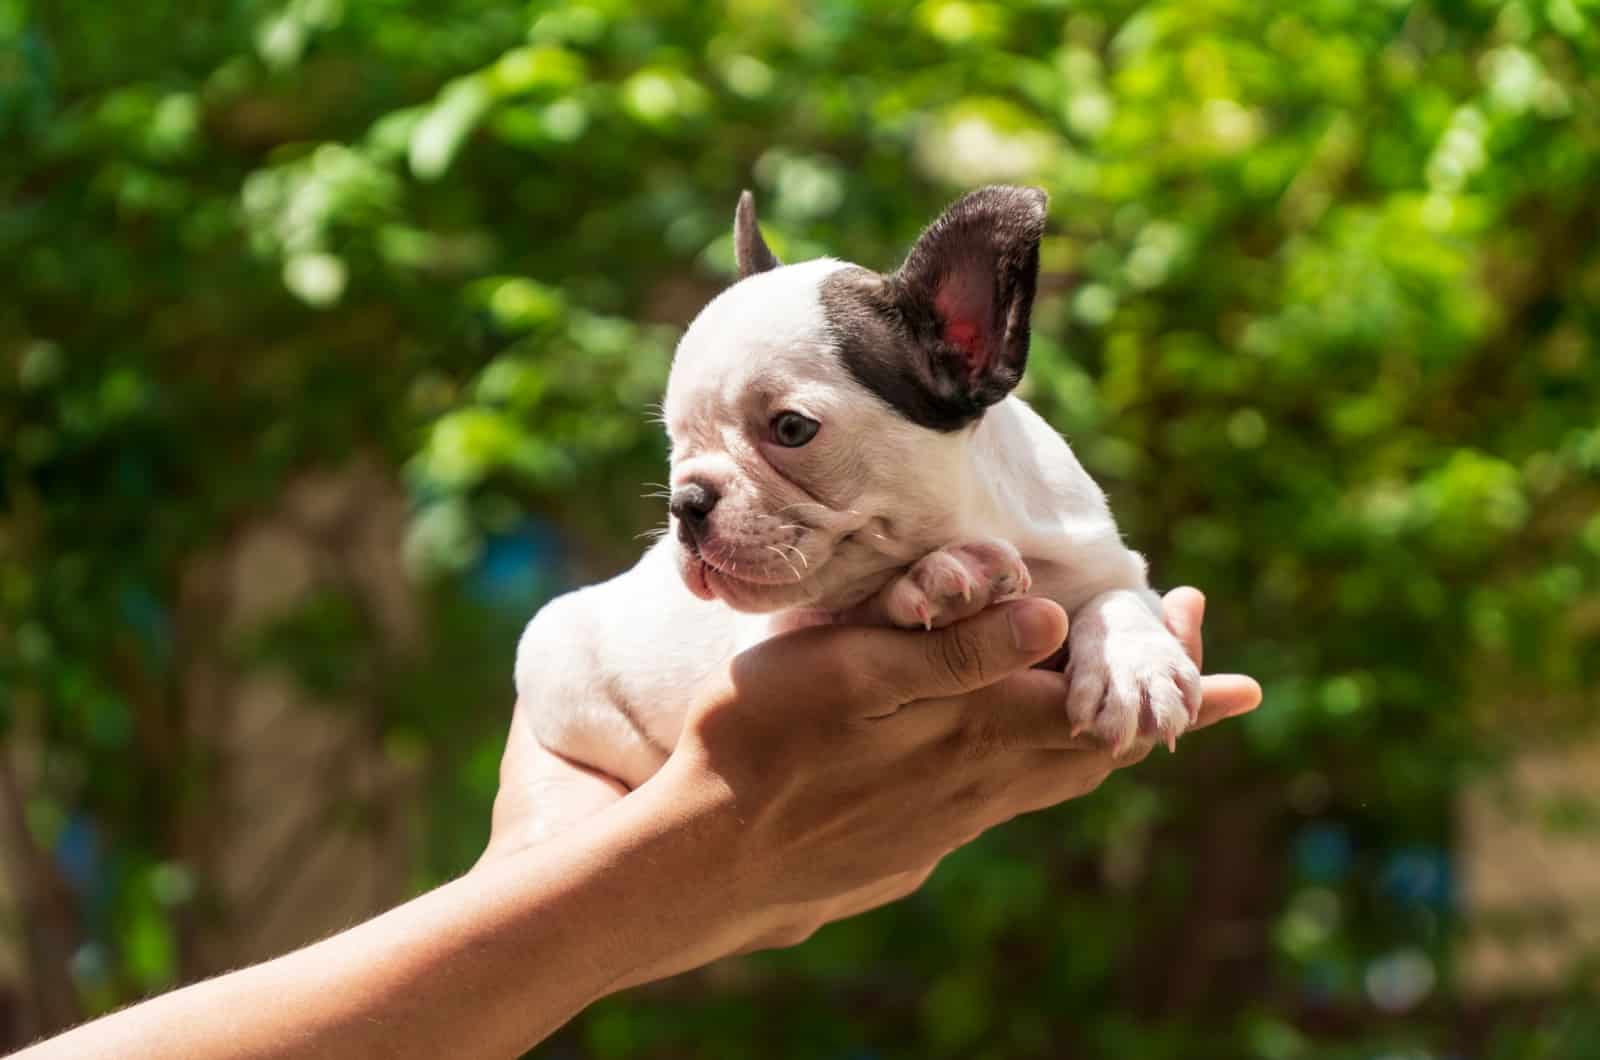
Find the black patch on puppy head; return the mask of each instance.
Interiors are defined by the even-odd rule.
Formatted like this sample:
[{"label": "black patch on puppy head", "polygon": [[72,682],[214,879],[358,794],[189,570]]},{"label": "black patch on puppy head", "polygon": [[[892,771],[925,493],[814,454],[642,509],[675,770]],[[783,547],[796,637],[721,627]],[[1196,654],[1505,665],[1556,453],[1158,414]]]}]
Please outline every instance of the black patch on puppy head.
[{"label": "black patch on puppy head", "polygon": [[839,270],[822,281],[821,300],[843,362],[855,378],[914,423],[939,431],[955,431],[973,422],[1016,387],[1026,366],[1031,309],[1037,282],[1039,244],[1045,221],[1045,194],[1032,188],[990,187],[965,195],[922,233],[900,270],[888,276],[857,268]]},{"label": "black patch on puppy head", "polygon": [[916,335],[934,333],[939,325],[932,319],[909,321],[895,296],[889,278],[864,268],[850,267],[829,274],[820,285],[820,296],[831,335],[845,367],[856,380],[912,422],[937,431],[954,431],[975,420],[983,410],[946,379],[919,370],[925,360]]}]

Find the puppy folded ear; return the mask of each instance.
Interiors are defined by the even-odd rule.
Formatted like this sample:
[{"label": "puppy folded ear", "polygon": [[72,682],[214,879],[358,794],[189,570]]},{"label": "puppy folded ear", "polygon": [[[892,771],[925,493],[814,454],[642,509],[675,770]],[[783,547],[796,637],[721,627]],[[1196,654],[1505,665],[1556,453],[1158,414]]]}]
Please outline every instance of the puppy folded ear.
[{"label": "puppy folded ear", "polygon": [[952,205],[922,233],[901,268],[889,278],[901,317],[928,359],[923,366],[935,388],[979,411],[1003,399],[1019,382],[1025,369],[1029,342],[1029,325],[1039,266],[1039,245],[1045,227],[1047,195],[1037,188],[994,186],[974,191]]},{"label": "puppy folded ear", "polygon": [[744,190],[740,196],[736,209],[734,228],[734,244],[740,279],[744,279],[754,274],[771,270],[781,264],[765,243],[758,225],[752,191]]}]

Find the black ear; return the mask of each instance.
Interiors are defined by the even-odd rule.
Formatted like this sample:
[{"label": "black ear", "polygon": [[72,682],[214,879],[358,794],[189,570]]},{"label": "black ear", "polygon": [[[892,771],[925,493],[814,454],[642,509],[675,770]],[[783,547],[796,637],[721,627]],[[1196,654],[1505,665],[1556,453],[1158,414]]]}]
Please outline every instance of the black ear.
[{"label": "black ear", "polygon": [[746,189],[740,196],[736,209],[734,228],[734,243],[740,279],[776,268],[781,264],[765,243],[761,234],[756,216],[753,194]]},{"label": "black ear", "polygon": [[1037,188],[995,186],[973,191],[949,207],[919,238],[902,266],[890,279],[893,296],[905,324],[927,358],[925,366],[936,389],[970,403],[977,411],[1003,399],[1021,380],[1028,354],[1030,316],[1037,283],[1040,241],[1045,227],[1047,195]]}]

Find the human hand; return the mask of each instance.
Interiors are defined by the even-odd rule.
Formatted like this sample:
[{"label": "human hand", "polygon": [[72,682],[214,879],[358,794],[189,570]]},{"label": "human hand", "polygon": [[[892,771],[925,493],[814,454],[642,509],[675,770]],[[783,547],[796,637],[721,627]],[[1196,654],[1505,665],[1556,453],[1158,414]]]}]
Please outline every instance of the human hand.
[{"label": "human hand", "polygon": [[[489,859],[520,849],[547,837],[550,821],[576,824],[623,798],[628,789],[611,778],[558,758],[539,744],[522,713],[526,706],[519,702],[510,728],[500,770],[500,784],[494,806],[491,837],[483,858]],[[1203,703],[1198,728],[1254,708],[1260,700],[1260,688],[1251,678],[1223,673],[1202,678]],[[1205,600],[1197,590],[1185,587],[1170,591],[1163,600],[1165,620],[1199,666],[1202,660],[1201,630]],[[1119,768],[1140,760],[1152,747],[1146,743],[1115,763]],[[560,800],[560,806],[550,806],[551,800]]]},{"label": "human hand", "polygon": [[[1006,603],[937,633],[832,627],[803,630],[765,643],[736,658],[721,679],[700,693],[672,758],[634,797],[657,802],[659,813],[691,821],[713,850],[693,884],[709,905],[699,946],[675,953],[663,976],[736,951],[795,944],[822,925],[900,898],[918,888],[943,856],[999,822],[1091,792],[1113,771],[1147,755],[1148,743],[1123,757],[1072,735],[1062,704],[1063,675],[1026,668],[1053,653],[1066,634],[1066,615],[1046,600]],[[1205,677],[1198,728],[1255,708],[1261,696],[1256,682],[1239,674]],[[1204,599],[1191,588],[1170,593],[1164,604],[1169,625],[1198,663]]]}]

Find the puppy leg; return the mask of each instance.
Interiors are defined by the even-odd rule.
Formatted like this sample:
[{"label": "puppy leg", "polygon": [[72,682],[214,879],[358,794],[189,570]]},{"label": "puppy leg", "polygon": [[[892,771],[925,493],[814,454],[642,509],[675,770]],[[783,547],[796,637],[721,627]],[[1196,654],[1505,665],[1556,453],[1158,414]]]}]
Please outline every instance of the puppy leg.
[{"label": "puppy leg", "polygon": [[937,629],[974,614],[996,601],[1028,593],[1032,578],[1017,548],[1000,539],[983,539],[949,545],[928,554],[882,590],[877,601],[890,624],[904,628]]},{"label": "puppy leg", "polygon": [[1141,739],[1160,738],[1171,748],[1197,715],[1200,701],[1199,670],[1156,612],[1153,592],[1118,588],[1095,596],[1070,617],[1067,709],[1074,733],[1090,731],[1119,753],[1128,751]]},{"label": "puppy leg", "polygon": [[512,725],[500,773],[500,787],[493,810],[494,824],[486,856],[504,854],[536,844],[582,822],[610,806],[627,793],[628,788],[614,778],[561,757],[538,742],[520,710]]}]

